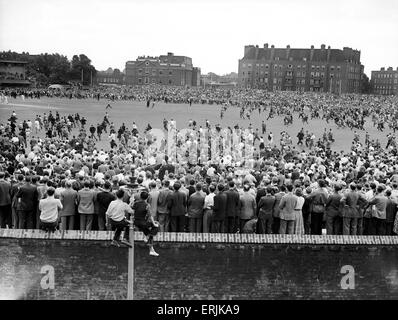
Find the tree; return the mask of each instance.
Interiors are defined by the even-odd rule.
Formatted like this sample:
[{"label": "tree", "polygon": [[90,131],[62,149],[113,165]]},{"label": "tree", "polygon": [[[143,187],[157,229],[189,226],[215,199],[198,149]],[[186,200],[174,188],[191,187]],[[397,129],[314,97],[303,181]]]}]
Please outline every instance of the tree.
[{"label": "tree", "polygon": [[91,61],[86,55],[82,54],[78,55],[80,56],[74,55],[72,58],[71,65],[71,69],[69,73],[69,78],[72,80],[79,80],[81,81],[83,76],[83,80],[82,85],[87,85],[91,83],[91,76],[94,80],[94,76],[95,77],[97,72],[94,66],[91,65]]},{"label": "tree", "polygon": [[83,54],[73,56],[72,61],[69,61],[67,57],[57,53],[53,54],[43,53],[39,55],[31,55],[27,52],[17,53],[18,52],[6,51],[0,52],[0,59],[5,60],[9,60],[24,61],[28,62],[26,69],[26,74],[28,78],[34,78],[39,86],[45,86],[56,83],[59,84],[66,84],[70,80],[81,80],[82,70],[84,75],[83,84],[90,84],[91,80],[91,73],[93,78],[96,76],[96,71],[95,67],[91,65],[91,60]]},{"label": "tree", "polygon": [[361,93],[365,94],[369,94],[371,90],[371,87],[370,82],[368,76],[364,73],[363,72],[361,79],[360,86],[361,84]]}]

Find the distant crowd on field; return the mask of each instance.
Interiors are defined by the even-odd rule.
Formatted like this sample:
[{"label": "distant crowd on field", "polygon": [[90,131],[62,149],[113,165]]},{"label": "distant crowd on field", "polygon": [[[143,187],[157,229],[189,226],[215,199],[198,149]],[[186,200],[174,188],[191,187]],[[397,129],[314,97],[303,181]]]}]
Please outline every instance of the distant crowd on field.
[{"label": "distant crowd on field", "polygon": [[374,126],[380,131],[389,129],[394,131],[398,130],[398,96],[383,96],[348,94],[338,95],[323,93],[282,91],[274,92],[269,92],[265,90],[240,88],[232,89],[222,89],[195,87],[188,88],[184,87],[153,85],[144,86],[122,86],[118,87],[98,86],[91,87],[86,90],[76,88],[68,89],[50,89],[6,88],[0,90],[0,96],[3,103],[18,97],[25,99],[39,99],[43,97],[53,97],[71,99],[89,99],[113,101],[141,101],[146,102],[147,106],[153,105],[158,102],[188,104],[212,104],[222,106],[220,117],[231,107],[240,108],[241,118],[249,119],[259,113],[268,112],[268,119],[278,115],[284,116],[286,124],[292,123],[293,113],[297,113],[304,123],[308,123],[308,119],[325,119],[328,123],[333,122],[340,128],[348,127],[352,130],[365,130],[364,126],[368,117]]}]

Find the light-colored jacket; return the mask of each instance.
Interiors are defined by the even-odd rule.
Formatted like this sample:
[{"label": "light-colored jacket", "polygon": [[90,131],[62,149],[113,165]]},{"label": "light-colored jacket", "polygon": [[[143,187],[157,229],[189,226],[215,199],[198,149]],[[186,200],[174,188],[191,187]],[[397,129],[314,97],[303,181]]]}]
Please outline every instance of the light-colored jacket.
[{"label": "light-colored jacket", "polygon": [[244,192],[240,197],[240,218],[243,219],[252,219],[256,214],[256,204],[255,197],[248,192]]},{"label": "light-colored jacket", "polygon": [[283,196],[281,200],[279,205],[280,213],[280,219],[287,220],[295,220],[295,214],[294,210],[297,204],[297,200],[298,200],[297,196],[296,196],[291,193],[287,193],[287,194]]}]

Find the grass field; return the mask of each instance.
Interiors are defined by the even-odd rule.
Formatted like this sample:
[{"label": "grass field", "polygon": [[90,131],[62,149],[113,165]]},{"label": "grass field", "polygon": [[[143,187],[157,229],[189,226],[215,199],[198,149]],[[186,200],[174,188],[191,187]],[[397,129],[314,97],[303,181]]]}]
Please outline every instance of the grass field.
[{"label": "grass field", "polygon": [[[261,121],[266,119],[268,113],[253,112],[250,120],[242,120],[239,116],[239,109],[232,107],[227,110],[223,119],[220,119],[220,106],[214,105],[202,105],[174,104],[156,103],[154,108],[146,108],[146,102],[126,101],[111,102],[112,109],[105,110],[106,100],[97,101],[92,99],[82,100],[73,99],[73,100],[56,98],[26,99],[16,98],[18,99],[9,99],[9,105],[0,104],[0,122],[5,123],[14,109],[17,114],[18,122],[29,119],[33,122],[37,114],[49,113],[50,109],[55,115],[56,110],[62,115],[78,113],[87,118],[88,124],[101,122],[107,110],[117,129],[124,122],[130,130],[133,120],[141,131],[150,123],[153,128],[163,129],[163,119],[175,119],[178,129],[188,128],[188,120],[192,119],[204,127],[206,118],[213,124],[219,123],[223,127],[238,125],[247,128],[251,122],[253,127],[261,129]],[[336,142],[332,145],[332,149],[338,151],[342,150],[348,151],[355,133],[349,129],[339,129],[333,124],[319,119],[309,120],[309,124],[303,125],[301,119],[295,114],[293,125],[283,126],[283,117],[276,117],[267,121],[267,135],[270,130],[274,135],[274,142],[279,143],[280,132],[285,130],[292,136],[294,145],[298,142],[296,136],[301,127],[315,134],[317,139],[322,136],[324,128],[332,128]],[[365,127],[372,139],[378,138],[384,147],[387,141],[386,136],[390,131],[379,132],[372,125],[368,118]],[[103,142],[98,143],[100,148],[109,148],[108,140],[103,138]],[[361,142],[364,142],[365,131],[360,132]],[[44,136],[43,130],[39,136]]]}]

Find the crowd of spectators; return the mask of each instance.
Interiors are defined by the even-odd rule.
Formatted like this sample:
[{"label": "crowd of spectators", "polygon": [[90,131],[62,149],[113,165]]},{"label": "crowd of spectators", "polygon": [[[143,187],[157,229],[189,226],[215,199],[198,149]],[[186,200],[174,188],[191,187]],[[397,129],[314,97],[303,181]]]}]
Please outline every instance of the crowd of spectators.
[{"label": "crowd of spectators", "polygon": [[[135,126],[131,132],[136,142],[104,150],[97,148],[93,135],[87,132],[92,125],[81,116],[64,134],[46,134],[45,139],[26,135],[27,125],[17,126],[17,115],[13,113],[7,123],[0,126],[0,228],[26,228],[100,230],[111,228],[121,231],[127,224],[120,225],[109,207],[113,200],[128,215],[140,213],[140,230],[144,230],[149,242],[156,233],[155,225],[160,231],[183,232],[313,234],[378,235],[393,235],[398,233],[398,156],[393,134],[385,148],[367,136],[364,144],[356,134],[350,152],[332,152],[326,142],[333,140],[326,132],[325,144],[300,151],[291,145],[261,147],[250,161],[232,162],[221,158],[190,162],[171,159],[166,155],[159,156],[146,154],[149,145],[145,132],[139,132]],[[84,94],[86,99],[109,98],[109,94],[115,95],[115,99],[159,100],[177,103],[221,103],[227,108],[237,106],[243,108],[246,113],[269,111],[269,117],[297,112],[304,119],[319,117],[356,130],[362,130],[364,122],[369,119],[382,131],[381,122],[395,131],[397,120],[396,98],[384,98],[348,95],[344,96],[286,93],[272,93],[254,90],[214,90],[148,87],[144,88],[125,88],[120,91],[93,89]],[[47,121],[51,129],[68,121],[67,115],[58,115]],[[37,92],[15,91],[16,95],[32,96],[49,95],[48,89]],[[104,118],[105,131],[109,124],[110,135],[117,133],[107,115]],[[119,136],[130,130],[123,124],[124,128]],[[12,96],[9,91],[3,89],[2,94]],[[75,129],[79,131],[77,139],[73,134]],[[152,227],[144,226],[150,219]],[[202,128],[212,130],[207,123]]]}]

